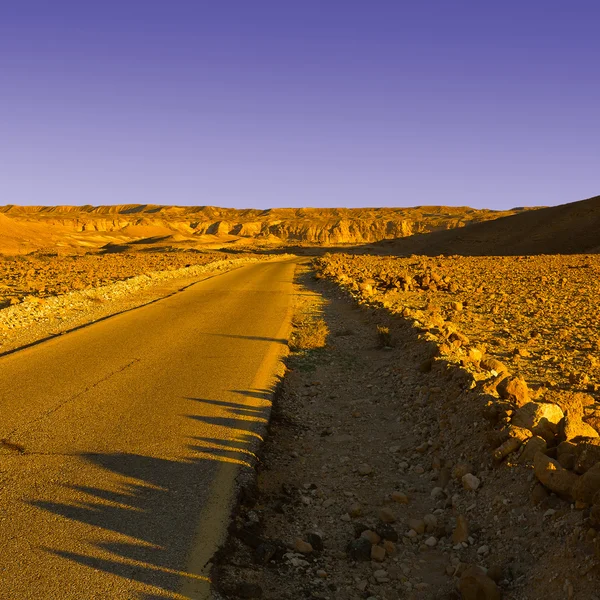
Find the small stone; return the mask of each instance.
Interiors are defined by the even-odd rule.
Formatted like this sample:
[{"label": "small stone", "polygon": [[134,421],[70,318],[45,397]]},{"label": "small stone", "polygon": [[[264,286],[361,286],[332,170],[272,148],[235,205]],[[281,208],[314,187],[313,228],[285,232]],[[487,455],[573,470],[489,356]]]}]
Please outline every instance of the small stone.
[{"label": "small stone", "polygon": [[396,554],[397,550],[395,543],[389,540],[384,540],[383,545],[384,549],[385,549],[387,554],[391,556],[395,554]]},{"label": "small stone", "polygon": [[425,540],[425,545],[429,547],[433,547],[437,545],[437,539],[434,537],[432,536]]},{"label": "small stone", "polygon": [[321,534],[313,531],[314,532],[308,532],[305,536],[305,540],[312,546],[314,551],[321,552],[324,548],[323,538]]},{"label": "small stone", "polygon": [[442,487],[437,487],[433,488],[430,495],[435,500],[441,499],[445,497],[446,495]]},{"label": "small stone", "polygon": [[391,495],[391,500],[394,502],[401,504],[408,504],[409,502],[408,496],[404,493],[399,491],[394,491]]},{"label": "small stone", "polygon": [[455,466],[452,472],[452,477],[456,480],[462,479],[463,476],[469,473],[472,473],[473,469],[472,464],[465,462],[458,462]]},{"label": "small stone", "polygon": [[360,465],[359,466],[357,470],[359,475],[363,476],[367,476],[372,474],[373,472],[373,468],[369,465],[365,463]]},{"label": "small stone", "polygon": [[385,548],[375,545],[371,547],[371,553],[370,555],[372,560],[374,560],[378,562],[382,562],[385,560],[386,552]]},{"label": "small stone", "polygon": [[258,564],[266,565],[269,561],[273,558],[277,551],[277,547],[273,544],[269,542],[263,542],[257,546],[254,552],[254,561]]},{"label": "small stone", "polygon": [[436,528],[438,523],[436,516],[432,514],[427,514],[423,519],[424,522],[426,527],[426,531],[429,533],[433,532]]},{"label": "small stone", "polygon": [[348,512],[348,513],[352,518],[356,518],[362,515],[362,506],[358,503],[354,503],[349,507]]},{"label": "small stone", "polygon": [[423,534],[425,531],[426,526],[424,521],[419,519],[409,519],[407,523],[408,527],[413,530],[419,534]]},{"label": "small stone", "polygon": [[361,533],[361,537],[368,539],[371,544],[374,545],[378,544],[381,540],[381,537],[375,532],[371,530],[366,530]]},{"label": "small stone", "polygon": [[470,473],[465,474],[467,475],[463,475],[461,479],[464,489],[473,491],[478,489],[480,483],[480,479]]},{"label": "small stone", "polygon": [[468,349],[468,355],[469,359],[473,362],[480,362],[483,356],[483,353],[477,348],[473,347]]},{"label": "small stone", "polygon": [[379,512],[379,517],[382,522],[387,523],[393,523],[397,520],[392,510],[388,508],[382,508]]},{"label": "small stone", "polygon": [[367,539],[361,536],[361,537],[351,541],[346,548],[346,552],[349,557],[354,560],[361,561],[366,561],[370,560],[371,556],[371,550],[372,546],[371,542]]},{"label": "small stone", "polygon": [[450,303],[450,308],[455,311],[462,311],[463,309],[463,303],[459,301],[454,301]]},{"label": "small stone", "polygon": [[316,575],[321,578],[326,578],[328,575],[326,571],[322,569],[320,569],[316,571]]},{"label": "small stone", "polygon": [[300,538],[297,538],[294,543],[294,549],[298,552],[305,554],[309,554],[313,552],[313,548],[311,544],[305,541]]},{"label": "small stone", "polygon": [[492,371],[498,374],[503,373],[507,373],[508,369],[506,365],[496,359],[490,357],[486,357],[482,359],[480,365],[483,370]]},{"label": "small stone", "polygon": [[477,553],[479,555],[485,555],[489,554],[490,551],[489,546],[485,545],[483,545],[478,548]]},{"label": "small stone", "polygon": [[457,518],[456,526],[452,536],[452,540],[454,544],[459,544],[467,541],[469,536],[469,530],[467,521],[465,517],[460,514]]},{"label": "small stone", "polygon": [[501,594],[495,582],[485,574],[483,570],[475,566],[471,566],[466,569],[462,575],[459,582],[459,590],[463,600],[501,600]]},{"label": "small stone", "polygon": [[379,522],[375,528],[376,533],[384,540],[389,540],[395,543],[398,539],[398,534],[396,530],[392,524],[387,523]]}]

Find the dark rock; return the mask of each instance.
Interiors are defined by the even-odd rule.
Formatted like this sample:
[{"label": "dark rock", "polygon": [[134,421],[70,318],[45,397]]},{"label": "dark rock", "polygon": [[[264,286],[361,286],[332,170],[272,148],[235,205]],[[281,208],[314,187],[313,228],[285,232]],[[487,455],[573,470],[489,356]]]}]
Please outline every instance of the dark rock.
[{"label": "dark rock", "polygon": [[277,547],[275,544],[268,542],[264,542],[257,546],[254,552],[254,561],[258,564],[266,565],[275,555],[277,551]]},{"label": "dark rock", "polygon": [[314,551],[320,552],[324,549],[324,545],[322,536],[317,532],[308,532],[305,536],[305,540],[312,545]]},{"label": "dark rock", "polygon": [[257,530],[258,528],[254,526],[250,526],[248,527],[244,527],[234,531],[234,535],[241,541],[248,546],[255,549],[259,546],[265,542],[265,541],[259,534]]},{"label": "dark rock", "polygon": [[359,522],[355,522],[354,524],[353,522],[354,534],[355,538],[359,538],[363,532],[370,529],[367,525],[364,524]]},{"label": "dark rock", "polygon": [[396,530],[392,525],[387,523],[380,522],[375,526],[375,531],[382,539],[387,540],[394,542],[398,542],[398,534]]},{"label": "dark rock", "polygon": [[359,537],[349,543],[346,549],[346,552],[349,557],[350,558],[357,561],[369,561],[371,558],[371,542],[367,539],[363,537]]}]

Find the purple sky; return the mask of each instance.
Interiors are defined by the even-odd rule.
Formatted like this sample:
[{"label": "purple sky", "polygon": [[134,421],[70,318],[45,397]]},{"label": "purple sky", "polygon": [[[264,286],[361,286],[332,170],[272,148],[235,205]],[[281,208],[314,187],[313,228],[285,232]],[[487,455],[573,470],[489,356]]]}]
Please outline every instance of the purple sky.
[{"label": "purple sky", "polygon": [[412,1],[398,0],[139,0],[65,1],[8,0],[0,4],[0,204],[114,204],[119,203],[206,204],[235,207],[314,206],[405,206],[439,204],[494,208],[564,203],[600,194],[600,4],[595,0]]}]

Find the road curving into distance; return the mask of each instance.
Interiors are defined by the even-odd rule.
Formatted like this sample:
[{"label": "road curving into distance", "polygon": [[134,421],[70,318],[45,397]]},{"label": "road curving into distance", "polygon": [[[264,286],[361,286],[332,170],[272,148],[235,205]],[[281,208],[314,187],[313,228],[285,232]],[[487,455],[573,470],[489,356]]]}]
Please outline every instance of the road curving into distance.
[{"label": "road curving into distance", "polygon": [[225,533],[237,474],[250,466],[252,453],[268,416],[274,375],[287,342],[295,261],[255,263],[198,283],[173,296],[0,358],[0,540],[0,600],[202,599],[211,597],[207,563]]}]

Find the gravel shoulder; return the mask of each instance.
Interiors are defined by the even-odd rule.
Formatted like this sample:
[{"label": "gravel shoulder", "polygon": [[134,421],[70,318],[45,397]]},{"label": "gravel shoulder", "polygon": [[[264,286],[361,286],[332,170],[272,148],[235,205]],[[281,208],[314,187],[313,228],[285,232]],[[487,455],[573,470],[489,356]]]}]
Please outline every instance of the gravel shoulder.
[{"label": "gravel shoulder", "polygon": [[[118,313],[125,312],[167,296],[197,282],[233,269],[262,260],[255,257],[230,258],[215,260],[213,254],[213,260],[205,264],[198,264],[135,275],[100,286],[90,286],[85,289],[68,291],[62,294],[47,296],[28,294],[20,303],[0,309],[0,355],[92,323]],[[163,268],[169,262],[163,258]]]}]

